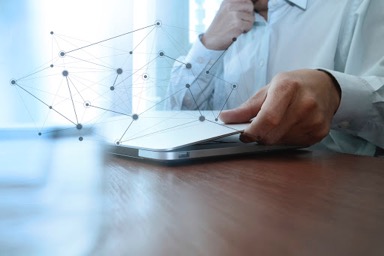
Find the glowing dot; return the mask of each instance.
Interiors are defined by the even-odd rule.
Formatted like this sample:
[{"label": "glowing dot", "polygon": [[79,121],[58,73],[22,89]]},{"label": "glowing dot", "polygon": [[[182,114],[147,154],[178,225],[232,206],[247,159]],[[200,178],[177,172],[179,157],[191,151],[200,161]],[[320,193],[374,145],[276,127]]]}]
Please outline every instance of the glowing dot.
[{"label": "glowing dot", "polygon": [[149,77],[149,75],[147,74],[143,74],[142,78],[145,80],[147,80]]},{"label": "glowing dot", "polygon": [[132,117],[133,120],[138,120],[139,118],[138,114],[133,114]]},{"label": "glowing dot", "polygon": [[186,84],[185,86],[188,90],[189,89],[191,85],[190,84]]},{"label": "glowing dot", "polygon": [[49,66],[52,68],[55,66],[52,64]]},{"label": "glowing dot", "polygon": [[114,88],[116,87],[112,86],[110,88],[111,91],[114,91],[116,89]]},{"label": "glowing dot", "polygon": [[114,142],[117,144],[115,145],[120,145],[121,142],[119,141]]},{"label": "glowing dot", "polygon": [[116,71],[118,75],[121,75],[123,73],[123,69],[119,68],[116,70]]},{"label": "glowing dot", "polygon": [[218,121],[220,120],[217,118],[215,118],[216,123]]},{"label": "glowing dot", "polygon": [[65,69],[62,73],[63,76],[66,77],[68,76],[69,72],[66,70]]},{"label": "glowing dot", "polygon": [[38,136],[41,136],[43,134],[40,132],[39,131]]},{"label": "glowing dot", "polygon": [[133,51],[131,51],[128,53],[132,55],[133,53]]},{"label": "glowing dot", "polygon": [[49,109],[53,109],[53,107],[51,106],[49,106]]},{"label": "glowing dot", "polygon": [[157,26],[161,26],[162,25],[161,20],[160,22],[159,20],[155,22],[156,27]]},{"label": "glowing dot", "polygon": [[12,80],[10,81],[11,85],[15,85],[16,84],[16,80]]},{"label": "glowing dot", "polygon": [[160,51],[159,54],[160,57],[162,57],[166,54],[162,51]]},{"label": "glowing dot", "polygon": [[206,71],[206,74],[209,74],[210,72],[211,71]]},{"label": "glowing dot", "polygon": [[233,87],[231,88],[236,89],[237,87],[237,85],[235,84],[231,86]]},{"label": "glowing dot", "polygon": [[233,42],[237,41],[237,38],[235,37],[233,38],[232,39]]},{"label": "glowing dot", "polygon": [[79,141],[83,141],[84,138],[83,137],[79,137]]},{"label": "glowing dot", "polygon": [[91,106],[91,103],[89,101],[85,101],[84,104],[85,107],[87,108]]},{"label": "glowing dot", "polygon": [[67,54],[63,51],[62,51],[58,53],[60,54],[58,55],[61,57],[63,57]]},{"label": "glowing dot", "polygon": [[80,130],[84,127],[80,124],[77,124],[76,127],[79,131]]},{"label": "glowing dot", "polygon": [[52,35],[55,33],[52,31],[49,33]]},{"label": "glowing dot", "polygon": [[205,117],[204,116],[200,116],[199,119],[200,122],[204,122],[205,121]]},{"label": "glowing dot", "polygon": [[187,63],[186,66],[187,69],[191,69],[192,68],[192,64],[191,63]]}]

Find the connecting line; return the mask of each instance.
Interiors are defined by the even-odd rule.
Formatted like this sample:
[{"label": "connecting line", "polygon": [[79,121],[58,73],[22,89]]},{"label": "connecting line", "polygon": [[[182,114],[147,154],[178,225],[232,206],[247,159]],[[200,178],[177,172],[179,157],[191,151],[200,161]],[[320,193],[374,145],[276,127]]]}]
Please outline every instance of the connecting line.
[{"label": "connecting line", "polygon": [[[176,128],[191,124],[196,122],[198,121],[194,120],[192,121],[178,125],[174,126],[164,129],[156,131],[152,133],[145,134],[137,137],[132,138],[128,140],[124,140],[127,141],[133,140],[145,137],[159,133],[163,132]],[[121,138],[122,139],[124,136]]]},{"label": "connecting line", "polygon": [[25,76],[21,78],[17,79],[17,81],[22,80],[36,74],[41,72],[47,69],[49,69],[52,67],[46,67],[44,68],[39,70],[35,72]]},{"label": "connecting line", "polygon": [[232,130],[238,132],[240,131],[241,133],[242,130],[235,129],[234,127],[231,127],[227,125],[224,123],[218,123],[208,119],[206,121],[214,124],[219,125],[221,126]]},{"label": "connecting line", "polygon": [[113,70],[114,68],[103,65],[89,61],[79,58],[69,55],[65,55],[67,56],[74,59],[84,62],[95,65],[101,67],[102,67]]},{"label": "connecting line", "polygon": [[83,102],[85,102],[85,100],[83,96],[82,96],[80,92],[72,81],[68,76],[67,78],[72,85],[75,89],[78,94],[79,96],[80,94],[80,98],[81,97]]},{"label": "connecting line", "polygon": [[[203,95],[206,97],[206,93],[202,87],[201,86],[199,82],[199,79],[202,74],[201,72],[199,75],[196,75],[193,71],[193,69],[192,69],[190,70],[193,76],[194,77],[195,77],[194,81],[187,87],[190,92],[193,99],[201,116],[202,116],[202,114],[196,100],[193,95],[191,90],[190,87],[191,86],[196,83],[199,87]],[[213,109],[212,112],[213,114]]]},{"label": "connecting line", "polygon": [[144,41],[152,32],[155,28],[156,27],[152,28],[146,36],[132,49],[131,53],[134,52],[137,48],[138,47],[140,46],[143,41],[144,43]]},{"label": "connecting line", "polygon": [[215,61],[207,71],[208,72],[212,71],[211,70],[218,62],[226,52],[227,52],[228,48],[226,50],[222,52],[222,53]]},{"label": "connecting line", "polygon": [[112,86],[113,87],[114,87],[116,83],[119,76],[119,74],[117,74]]},{"label": "connecting line", "polygon": [[219,112],[218,116],[216,117],[218,118],[224,109],[226,104],[227,104],[227,103],[233,92],[235,88],[232,88],[232,89],[228,96]]},{"label": "connecting line", "polygon": [[179,60],[169,56],[169,55],[164,54],[163,58],[164,57],[165,57],[174,61],[175,62],[181,63],[181,64],[185,65],[189,64],[184,62],[183,62]]},{"label": "connecting line", "polygon": [[20,85],[16,83],[15,85],[19,88],[26,92],[26,93],[30,95],[37,100],[46,106],[50,109],[52,110],[67,120],[71,123],[75,125],[77,125],[77,123],[75,123],[71,120],[56,110],[51,106],[44,102],[44,101],[37,97],[33,94],[24,88],[20,86]]},{"label": "connecting line", "polygon": [[198,111],[199,111],[199,112],[202,117],[202,113],[200,109],[194,96],[190,88],[188,88],[189,91],[191,95],[193,100],[194,100],[195,103]]},{"label": "connecting line", "polygon": [[[161,29],[163,32],[163,33],[167,35],[170,42],[172,43],[173,47],[179,51],[188,51],[188,49],[184,48],[179,44],[178,40],[177,40],[173,37],[171,33],[169,33],[162,25]],[[171,26],[167,25],[168,27],[179,28],[177,29],[182,29],[182,28],[174,26]]]},{"label": "connecting line", "polygon": [[75,125],[79,124],[77,123],[76,123],[71,120],[56,110],[52,107],[50,106],[49,108],[64,118],[70,122]]},{"label": "connecting line", "polygon": [[185,65],[188,63],[183,62],[178,59],[174,59],[172,58],[175,62],[181,63],[181,64]]},{"label": "connecting line", "polygon": [[125,135],[132,125],[134,121],[135,120],[131,120],[130,124],[128,126],[120,138],[118,142],[121,142]]},{"label": "connecting line", "polygon": [[[147,112],[155,107],[168,100],[171,96],[170,96],[168,97],[167,97],[162,100],[161,101],[156,103],[156,104],[149,108],[145,110],[141,113],[139,114],[141,115]],[[173,94],[174,95],[182,91],[183,90],[185,89],[183,88]]]},{"label": "connecting line", "polygon": [[[230,93],[224,103],[222,107],[219,112],[219,115],[221,114],[225,107],[235,88],[236,87],[232,87],[232,89]],[[220,77],[215,75],[210,75],[213,76],[215,78],[220,80],[226,83],[228,83],[228,82]],[[200,85],[197,80],[196,80],[199,86],[200,86]],[[219,116],[217,116],[217,120],[218,118]],[[214,113],[213,110],[212,113]]]},{"label": "connecting line", "polygon": [[148,66],[154,61],[158,58],[156,57],[140,68],[127,77],[123,79],[123,80],[116,84],[116,86],[121,84],[127,80],[140,71],[144,68]]},{"label": "connecting line", "polygon": [[92,105],[89,105],[89,107],[90,107],[102,110],[113,113],[122,115],[132,117],[132,116],[125,113],[120,112],[104,108]]},{"label": "connecting line", "polygon": [[112,37],[106,39],[93,43],[77,48],[66,52],[66,54],[80,50],[96,45],[102,43],[118,38],[126,35],[131,34],[138,31],[146,29],[157,25],[155,24],[154,24],[141,28],[125,33]]},{"label": "connecting line", "polygon": [[180,62],[178,63],[187,64],[180,61],[165,54],[164,53],[164,57],[168,57],[167,58],[172,60],[175,61]]},{"label": "connecting line", "polygon": [[69,91],[70,96],[72,103],[75,116],[77,124],[78,124],[78,118],[74,102],[71,89],[70,90],[70,86],[68,78],[66,76],[66,80]]}]

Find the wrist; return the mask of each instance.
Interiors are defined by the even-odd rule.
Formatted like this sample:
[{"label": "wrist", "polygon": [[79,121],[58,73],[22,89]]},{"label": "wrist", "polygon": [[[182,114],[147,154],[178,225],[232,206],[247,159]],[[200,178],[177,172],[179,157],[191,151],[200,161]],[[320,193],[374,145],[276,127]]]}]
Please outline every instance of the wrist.
[{"label": "wrist", "polygon": [[332,83],[337,91],[338,93],[339,99],[341,99],[341,94],[342,94],[340,85],[339,83],[333,75],[329,72],[325,70],[321,69],[316,69],[319,71],[320,71],[324,73],[331,79]]},{"label": "wrist", "polygon": [[231,41],[230,42],[226,42],[222,39],[217,40],[211,36],[207,35],[207,33],[200,35],[200,40],[201,42],[206,48],[210,50],[221,51],[228,49],[232,42],[236,40],[235,38]]},{"label": "wrist", "polygon": [[336,112],[340,104],[342,93],[340,85],[336,78],[329,72],[326,70],[321,69],[317,69],[317,71],[323,72],[322,73],[327,75],[329,83],[331,84],[333,89],[337,92],[335,99],[336,103],[337,101],[335,112]]}]

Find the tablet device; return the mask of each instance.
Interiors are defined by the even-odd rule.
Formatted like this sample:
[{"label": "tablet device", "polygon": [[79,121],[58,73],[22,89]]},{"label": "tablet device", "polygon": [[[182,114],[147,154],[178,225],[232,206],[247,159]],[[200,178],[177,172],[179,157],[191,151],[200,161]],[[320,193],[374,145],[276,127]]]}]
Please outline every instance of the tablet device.
[{"label": "tablet device", "polygon": [[297,148],[293,146],[271,146],[261,145],[257,143],[244,143],[239,140],[239,136],[250,123],[236,124],[224,124],[218,117],[219,111],[151,111],[139,115],[123,116],[116,116],[108,120],[104,130],[109,152],[120,156],[168,162],[175,161],[242,154],[247,153],[257,153]]}]

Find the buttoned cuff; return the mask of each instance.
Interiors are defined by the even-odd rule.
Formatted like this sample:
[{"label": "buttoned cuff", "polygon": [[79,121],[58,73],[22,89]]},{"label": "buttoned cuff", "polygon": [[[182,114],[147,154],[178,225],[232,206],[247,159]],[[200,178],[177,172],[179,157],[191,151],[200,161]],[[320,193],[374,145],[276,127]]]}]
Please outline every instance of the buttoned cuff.
[{"label": "buttoned cuff", "polygon": [[211,65],[212,65],[223,55],[224,51],[210,50],[205,47],[201,41],[201,34],[198,39],[193,45],[185,59],[187,63],[195,64],[204,66]]},{"label": "buttoned cuff", "polygon": [[371,111],[371,99],[370,101],[371,90],[369,85],[364,79],[354,76],[335,71],[329,70],[325,70],[334,76],[340,86],[341,92],[341,99],[339,107],[334,116],[332,124],[332,129],[343,130],[360,131],[364,126],[368,118],[369,120],[369,114]]}]

